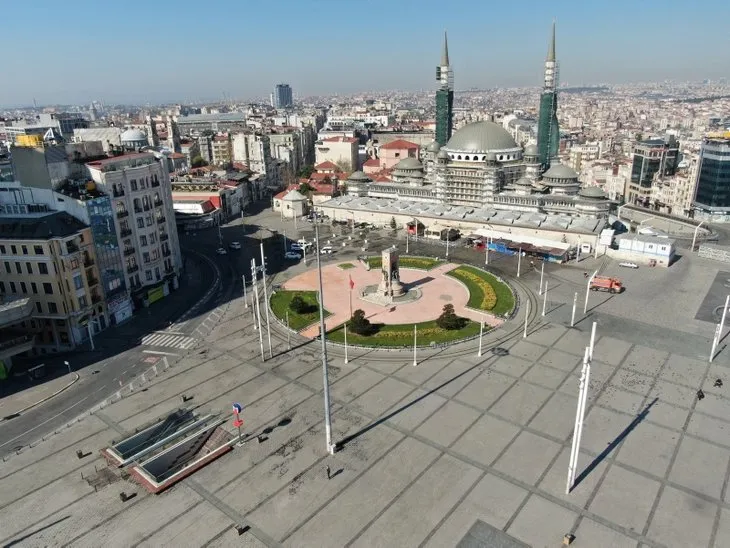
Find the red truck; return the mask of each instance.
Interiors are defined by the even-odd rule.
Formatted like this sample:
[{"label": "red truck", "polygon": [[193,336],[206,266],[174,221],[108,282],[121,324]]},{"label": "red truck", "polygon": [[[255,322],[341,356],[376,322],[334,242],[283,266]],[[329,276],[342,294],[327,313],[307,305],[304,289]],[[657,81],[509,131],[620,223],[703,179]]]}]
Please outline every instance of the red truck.
[{"label": "red truck", "polygon": [[590,283],[590,289],[593,291],[607,291],[615,294],[620,293],[623,289],[621,281],[617,278],[601,276],[595,276]]}]

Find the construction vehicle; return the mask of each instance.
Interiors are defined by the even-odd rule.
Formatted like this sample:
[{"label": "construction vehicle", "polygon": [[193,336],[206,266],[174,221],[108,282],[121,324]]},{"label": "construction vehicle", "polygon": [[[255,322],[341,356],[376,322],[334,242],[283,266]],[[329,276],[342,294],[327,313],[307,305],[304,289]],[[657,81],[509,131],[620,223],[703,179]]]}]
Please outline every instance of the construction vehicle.
[{"label": "construction vehicle", "polygon": [[614,294],[619,293],[624,289],[621,282],[618,278],[601,276],[594,276],[590,283],[590,289],[593,291],[606,291]]}]

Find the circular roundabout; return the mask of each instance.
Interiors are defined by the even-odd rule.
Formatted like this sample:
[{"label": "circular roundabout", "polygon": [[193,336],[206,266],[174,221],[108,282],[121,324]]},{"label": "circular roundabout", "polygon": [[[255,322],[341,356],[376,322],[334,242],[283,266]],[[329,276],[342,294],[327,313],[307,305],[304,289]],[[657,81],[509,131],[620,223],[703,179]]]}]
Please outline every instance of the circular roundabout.
[{"label": "circular roundabout", "polygon": [[[477,337],[483,320],[485,331],[499,327],[515,310],[515,298],[510,286],[492,274],[473,266],[456,264],[432,258],[410,256],[388,259],[383,256],[335,263],[322,267],[323,303],[328,342],[344,343],[346,333],[348,345],[381,348],[413,347],[415,327],[417,345],[422,347],[449,344]],[[271,296],[270,309],[282,324],[308,338],[319,336],[319,282],[317,269],[313,268],[286,281]]]}]

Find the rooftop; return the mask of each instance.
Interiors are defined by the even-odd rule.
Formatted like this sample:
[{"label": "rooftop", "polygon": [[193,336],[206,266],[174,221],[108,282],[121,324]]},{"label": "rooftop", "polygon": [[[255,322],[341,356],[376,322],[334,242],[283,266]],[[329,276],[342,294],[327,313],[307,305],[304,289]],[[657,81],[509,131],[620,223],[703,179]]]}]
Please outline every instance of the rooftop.
[{"label": "rooftop", "polygon": [[393,141],[392,141],[381,146],[380,145],[380,149],[420,149],[419,145],[402,139],[398,139]]},{"label": "rooftop", "polygon": [[46,240],[52,238],[61,238],[71,236],[86,228],[86,225],[66,212],[55,212],[48,214],[42,214],[24,217],[0,217],[0,238],[11,240]]},{"label": "rooftop", "polygon": [[177,124],[195,123],[216,122],[245,122],[246,117],[244,113],[236,112],[231,113],[213,114],[199,114],[183,116],[178,117]]}]

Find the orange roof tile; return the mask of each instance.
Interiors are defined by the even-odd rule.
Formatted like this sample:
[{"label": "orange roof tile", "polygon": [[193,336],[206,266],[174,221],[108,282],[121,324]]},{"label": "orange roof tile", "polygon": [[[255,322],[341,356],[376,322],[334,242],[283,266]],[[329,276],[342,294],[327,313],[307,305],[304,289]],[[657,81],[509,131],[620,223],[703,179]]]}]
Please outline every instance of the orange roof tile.
[{"label": "orange roof tile", "polygon": [[399,139],[385,144],[380,146],[380,149],[418,149],[420,145],[401,139]]},{"label": "orange roof tile", "polygon": [[316,171],[317,170],[330,170],[339,169],[338,166],[334,163],[330,161],[326,161],[314,166]]},{"label": "orange roof tile", "polygon": [[380,166],[380,160],[376,158],[373,158],[369,159],[363,163],[363,167],[376,167]]}]

